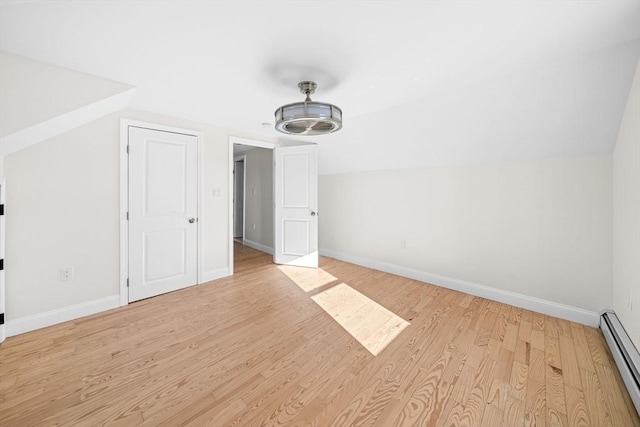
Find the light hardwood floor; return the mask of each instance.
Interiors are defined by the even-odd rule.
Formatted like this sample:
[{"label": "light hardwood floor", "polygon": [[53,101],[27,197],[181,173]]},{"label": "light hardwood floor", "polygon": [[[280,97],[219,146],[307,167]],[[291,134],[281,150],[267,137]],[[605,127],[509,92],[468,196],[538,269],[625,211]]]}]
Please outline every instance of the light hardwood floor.
[{"label": "light hardwood floor", "polygon": [[[7,339],[0,347],[0,426],[100,425],[233,426],[256,425],[338,425],[515,426],[590,425],[640,426],[640,422],[599,330],[517,308],[323,257],[320,271],[273,266],[270,256],[245,247],[238,247],[235,276],[131,304],[126,307]],[[341,294],[359,302],[362,294],[382,308],[339,311]],[[361,340],[380,340],[376,357],[351,334]],[[336,321],[315,302],[325,296]],[[366,317],[381,312],[391,320],[377,322]],[[404,326],[396,335],[384,332],[398,323]],[[341,293],[325,293],[335,287]]]}]

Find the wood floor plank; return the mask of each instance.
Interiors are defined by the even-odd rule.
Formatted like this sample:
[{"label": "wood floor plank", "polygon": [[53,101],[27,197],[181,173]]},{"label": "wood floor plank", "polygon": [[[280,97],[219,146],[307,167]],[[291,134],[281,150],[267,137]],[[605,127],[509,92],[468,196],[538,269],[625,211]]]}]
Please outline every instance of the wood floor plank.
[{"label": "wood floor plank", "polygon": [[529,367],[529,379],[544,384],[546,376],[546,359],[544,351],[541,351],[536,349],[532,349],[530,358]]},{"label": "wood floor plank", "polygon": [[595,363],[609,367],[611,366],[609,352],[604,341],[604,339],[600,331],[593,328],[583,328],[588,346],[591,354],[592,359]]},{"label": "wood floor plank", "polygon": [[[640,422],[599,330],[515,307],[328,258],[321,257],[319,270],[274,266],[271,256],[237,244],[235,274],[209,283],[137,302],[124,307],[9,338],[0,347],[0,425],[7,427],[66,425],[155,426],[160,425],[233,426],[256,425],[303,426],[353,425],[501,426],[577,425],[640,427]],[[368,320],[369,309],[348,311],[360,302],[347,304],[345,300],[358,293],[385,308],[378,313],[392,314],[409,324],[393,338],[387,335],[390,322]],[[312,297],[329,294],[339,285],[352,290],[331,301],[327,312]],[[366,333],[359,340],[335,319],[342,316]],[[379,346],[375,356],[363,344]]]},{"label": "wood floor plank", "polygon": [[580,369],[581,379],[583,386],[583,391],[586,405],[590,418],[594,425],[606,427],[614,424],[606,401],[604,395],[606,391],[601,386],[594,369],[592,370]]},{"label": "wood floor plank", "polygon": [[[552,365],[548,364],[545,371],[546,375],[545,381],[546,401],[547,409],[546,413],[547,417],[548,425],[553,426],[567,426],[568,424],[564,383],[562,373],[562,369],[556,367]],[[556,338],[548,338],[552,340]]]},{"label": "wood floor plank", "polygon": [[569,338],[564,335],[559,337],[560,352],[563,365],[563,379],[566,384],[571,386],[577,390],[582,390],[582,387],[578,363],[576,353],[576,346],[572,338]]},{"label": "wood floor plank", "polygon": [[535,330],[544,331],[545,329],[545,317],[542,313],[533,312],[532,315],[533,315],[532,324],[532,329]]},{"label": "wood floor plank", "polygon": [[543,382],[539,382],[530,378],[527,384],[527,389],[525,405],[524,425],[527,427],[544,427],[551,424],[547,422],[547,397],[545,383]]},{"label": "wood floor plank", "polygon": [[622,396],[621,390],[616,386],[616,378],[611,368],[600,364],[596,364],[596,372],[600,383],[605,391],[604,396],[610,411],[611,417],[614,425],[633,426],[638,426],[640,423],[640,419],[635,411],[627,406]]},{"label": "wood floor plank", "polygon": [[492,375],[495,367],[495,361],[486,355],[482,360],[474,378],[474,383],[465,400],[463,406],[465,408],[461,418],[461,425],[479,425],[483,418],[484,412],[488,406],[489,392],[492,379]]},{"label": "wood floor plank", "polygon": [[584,427],[593,425],[587,410],[583,392],[566,383],[565,384],[565,393],[567,412],[567,419],[569,423],[569,426]]},{"label": "wood floor plank", "polygon": [[503,419],[501,425],[507,427],[520,427],[524,425],[525,407],[525,403],[522,401],[513,397],[514,396],[508,396],[503,413]]},{"label": "wood floor plank", "polygon": [[546,361],[547,365],[560,369],[562,369],[563,365],[561,356],[559,338],[547,336],[545,339],[545,353]]},{"label": "wood floor plank", "polygon": [[479,425],[482,427],[490,427],[499,426],[502,424],[503,412],[498,408],[494,406],[489,405],[484,411],[481,423]]},{"label": "wood floor plank", "polygon": [[526,396],[527,386],[529,375],[529,365],[520,362],[514,361],[510,378],[510,394],[517,399],[521,400],[525,400]]}]

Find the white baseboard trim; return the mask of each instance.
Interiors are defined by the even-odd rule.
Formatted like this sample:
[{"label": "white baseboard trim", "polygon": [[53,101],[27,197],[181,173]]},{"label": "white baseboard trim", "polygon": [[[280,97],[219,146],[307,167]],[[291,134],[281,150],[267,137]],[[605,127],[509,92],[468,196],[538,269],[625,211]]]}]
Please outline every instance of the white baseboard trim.
[{"label": "white baseboard trim", "polygon": [[362,266],[435,285],[514,306],[594,327],[599,327],[599,313],[538,298],[499,289],[467,281],[456,279],[411,268],[391,263],[325,249],[320,249],[320,255]]},{"label": "white baseboard trim", "polygon": [[6,334],[8,337],[17,335],[38,329],[87,316],[115,308],[120,306],[120,295],[114,295],[57,309],[42,313],[8,321],[6,325]]},{"label": "white baseboard trim", "polygon": [[273,248],[267,246],[250,240],[244,240],[244,245],[263,252],[273,255]]},{"label": "white baseboard trim", "polygon": [[229,268],[227,267],[223,267],[225,268],[221,268],[213,270],[208,271],[203,273],[202,282],[204,283],[215,280],[221,278],[226,277],[230,275]]}]

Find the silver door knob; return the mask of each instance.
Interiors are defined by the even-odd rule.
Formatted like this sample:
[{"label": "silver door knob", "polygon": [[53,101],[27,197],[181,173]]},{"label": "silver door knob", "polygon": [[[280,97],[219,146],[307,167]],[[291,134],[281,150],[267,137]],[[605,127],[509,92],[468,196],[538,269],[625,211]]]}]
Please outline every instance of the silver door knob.
[{"label": "silver door knob", "polygon": [[189,218],[188,222],[191,223],[195,223],[196,219],[194,218]]},{"label": "silver door knob", "polygon": [[316,216],[316,212],[314,211],[312,211],[311,214],[311,216]]}]

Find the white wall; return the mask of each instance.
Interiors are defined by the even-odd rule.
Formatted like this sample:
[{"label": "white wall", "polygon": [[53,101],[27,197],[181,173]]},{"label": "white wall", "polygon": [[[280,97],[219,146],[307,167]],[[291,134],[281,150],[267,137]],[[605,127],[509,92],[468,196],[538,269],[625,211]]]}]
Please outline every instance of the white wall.
[{"label": "white wall", "polygon": [[[273,149],[256,148],[243,153],[246,157],[245,167],[246,173],[245,216],[245,239],[249,241],[273,250]],[[252,228],[255,223],[255,230]]]},{"label": "white wall", "polygon": [[640,63],[639,61],[618,136],[613,156],[613,202],[614,206],[613,229],[613,308],[636,347],[640,350]]},{"label": "white wall", "polygon": [[[228,139],[230,134],[255,139],[259,138],[223,128],[132,110],[125,110],[93,122],[39,144],[4,157],[5,173],[7,180],[6,315],[9,325],[12,321],[119,294],[119,248],[119,157],[120,117],[203,131],[204,137],[204,217],[200,223],[204,228],[204,277],[228,275]],[[72,281],[59,281],[59,268],[73,266],[75,275]],[[213,197],[213,188],[221,189],[221,197]]]},{"label": "white wall", "polygon": [[[125,110],[103,117],[39,143],[0,158],[0,174],[7,177],[6,315],[9,332],[23,331],[109,308],[118,304],[119,280],[119,153],[120,117],[202,131],[204,138],[203,157],[204,171],[204,216],[199,223],[204,229],[203,253],[205,281],[229,274],[228,205],[228,140],[230,135],[254,139],[261,138],[246,133],[141,111]],[[129,86],[11,55],[0,54],[0,135],[6,135],[67,113],[87,104],[129,88]],[[60,269],[64,267],[74,267],[74,278],[70,281],[60,281]],[[214,197],[215,188],[220,196]]]},{"label": "white wall", "polygon": [[[49,140],[5,157],[5,173],[7,181],[6,223],[7,227],[6,254],[6,315],[8,321],[64,307],[118,294],[119,285],[118,236],[118,160],[119,116],[114,114]],[[74,278],[70,281],[59,281],[61,267],[74,267]]]},{"label": "white wall", "polygon": [[[385,262],[593,311],[611,307],[612,249],[612,164],[610,155],[576,158],[560,158],[503,164],[375,171],[321,176],[319,185],[320,227],[320,248]],[[400,240],[406,240],[406,249],[400,249]]]}]

